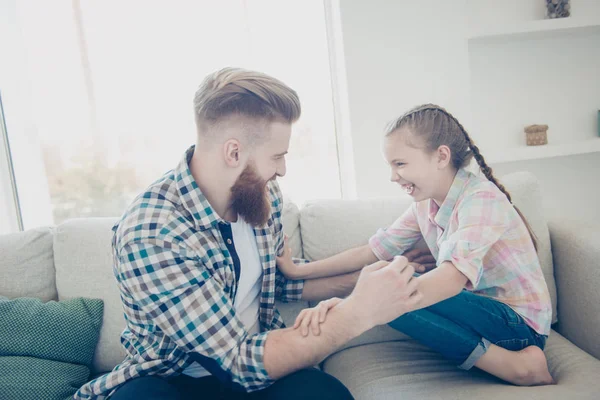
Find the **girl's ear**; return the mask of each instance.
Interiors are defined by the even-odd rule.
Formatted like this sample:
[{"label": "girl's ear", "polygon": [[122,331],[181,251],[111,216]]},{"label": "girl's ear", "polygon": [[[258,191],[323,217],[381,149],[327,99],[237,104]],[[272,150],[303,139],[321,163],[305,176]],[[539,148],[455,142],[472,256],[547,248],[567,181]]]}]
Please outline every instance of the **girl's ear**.
[{"label": "girl's ear", "polygon": [[437,158],[438,169],[443,169],[447,167],[451,162],[451,158],[452,154],[450,149],[449,147],[445,145],[440,145],[442,146],[438,147],[436,156]]}]

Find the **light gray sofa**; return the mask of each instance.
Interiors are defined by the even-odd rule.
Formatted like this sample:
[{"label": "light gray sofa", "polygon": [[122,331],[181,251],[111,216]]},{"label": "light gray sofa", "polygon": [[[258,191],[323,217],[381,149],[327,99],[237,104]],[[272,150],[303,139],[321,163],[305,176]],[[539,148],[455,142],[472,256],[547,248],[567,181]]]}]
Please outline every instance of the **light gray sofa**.
[{"label": "light gray sofa", "polygon": [[[340,379],[358,399],[545,399],[600,399],[600,341],[597,337],[600,330],[600,222],[592,221],[588,227],[566,221],[546,221],[541,211],[542,197],[535,177],[527,173],[508,175],[502,179],[515,201],[530,221],[539,239],[539,254],[555,306],[558,310],[558,323],[554,325],[546,350],[551,373],[558,382],[555,386],[524,388],[509,385],[479,371],[462,371],[432,351],[387,326],[377,327],[350,342],[326,359],[320,367]],[[110,370],[124,358],[119,339],[124,323],[119,295],[112,272],[110,242],[115,218],[73,219],[55,227],[46,227],[0,237],[0,296],[15,297],[38,297],[44,300],[61,300],[80,296],[102,298],[105,303],[104,321],[94,360],[94,375]],[[299,210],[294,204],[286,204],[284,211],[284,227],[296,256],[319,259],[356,245],[363,244],[377,228],[387,226],[409,206],[410,199],[389,199],[354,201],[315,201]],[[278,304],[288,326],[307,303]]]}]

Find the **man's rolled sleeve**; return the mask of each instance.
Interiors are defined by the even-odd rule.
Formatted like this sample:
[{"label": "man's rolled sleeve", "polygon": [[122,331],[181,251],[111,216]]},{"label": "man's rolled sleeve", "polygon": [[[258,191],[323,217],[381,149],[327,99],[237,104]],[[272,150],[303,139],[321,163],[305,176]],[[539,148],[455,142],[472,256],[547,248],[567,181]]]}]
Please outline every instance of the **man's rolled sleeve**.
[{"label": "man's rolled sleeve", "polygon": [[[221,283],[198,264],[198,260],[186,256],[184,250],[178,250],[172,245],[167,248],[163,247],[157,239],[149,239],[125,245],[119,253],[118,279],[138,307],[132,308],[127,312],[136,313],[146,313],[150,321],[186,352],[194,352],[200,355],[214,360],[220,369],[229,373],[232,382],[241,385],[247,391],[259,390],[268,386],[272,383],[265,368],[263,358],[266,333],[249,336],[235,314],[233,305]],[[156,327],[147,327],[153,331]]]},{"label": "man's rolled sleeve", "polygon": [[[305,280],[292,280],[287,278],[277,269],[276,273],[275,282],[275,298],[281,301],[286,302],[291,302],[300,301],[302,296],[304,285]],[[308,260],[301,259],[297,258],[293,258],[294,264],[304,264],[308,262]]]}]

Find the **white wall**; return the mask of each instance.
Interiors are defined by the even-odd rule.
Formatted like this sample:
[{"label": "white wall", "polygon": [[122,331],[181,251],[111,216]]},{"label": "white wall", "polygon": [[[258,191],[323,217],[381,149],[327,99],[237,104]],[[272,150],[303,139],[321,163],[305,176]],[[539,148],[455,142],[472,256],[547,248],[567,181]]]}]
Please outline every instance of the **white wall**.
[{"label": "white wall", "polygon": [[[520,21],[543,18],[544,9],[534,0],[510,0],[504,3],[490,0],[447,1],[443,0],[353,1],[341,1],[341,12],[348,83],[348,90],[358,197],[393,196],[402,195],[397,187],[389,183],[389,171],[381,156],[380,147],[383,128],[387,122],[416,104],[431,102],[442,105],[455,115],[475,137],[492,144],[495,132],[473,131],[474,124],[472,100],[470,61],[468,42],[469,24],[492,16],[499,19]],[[493,165],[500,176],[513,171],[528,170],[537,175],[547,200],[544,207],[550,212],[580,218],[590,214],[600,202],[600,152],[585,155],[553,158]],[[573,0],[573,15],[583,7],[593,11],[596,4],[588,0]],[[577,82],[577,69],[566,80],[583,88],[585,83]],[[586,92],[587,103],[600,95]],[[587,49],[591,56],[598,57],[598,48]],[[585,74],[582,79],[589,80],[593,75]],[[589,128],[590,121],[584,121],[585,129]],[[586,38],[577,43],[586,45]],[[581,52],[580,48],[570,52]]]},{"label": "white wall", "polygon": [[[456,1],[436,0],[341,0],[340,10],[347,78],[357,196],[361,198],[380,196],[403,196],[397,187],[389,182],[389,172],[380,151],[382,132],[387,123],[414,105],[426,102],[433,102],[444,106],[459,118],[468,129],[473,132],[471,76],[467,37],[470,24],[492,19],[503,21],[521,21],[541,18],[543,14],[542,0],[460,0]],[[499,175],[520,170],[529,170],[538,176],[547,199],[544,207],[551,213],[564,213],[582,218],[593,214],[596,206],[600,204],[600,152],[585,155],[492,165]],[[0,38],[13,38],[1,44],[0,87],[9,97],[5,106],[11,107],[15,101],[26,102],[27,81],[17,82],[14,78],[25,79],[15,71],[25,63],[18,60],[24,56],[17,46],[21,38],[15,27],[16,15],[16,0],[0,0]],[[12,196],[7,190],[7,170],[0,150],[0,232],[15,229],[15,221],[11,218]],[[29,137],[36,128],[26,125],[27,117],[12,111],[10,133],[15,137]],[[600,0],[572,0],[573,14],[600,12]],[[48,191],[31,181],[23,190],[29,193],[21,200],[35,203],[39,196],[47,195]],[[18,168],[21,172],[28,169],[41,170],[39,152],[34,146],[29,164]],[[569,74],[569,80],[576,79],[577,74]],[[477,131],[474,136],[486,133]],[[600,53],[595,49],[595,58]],[[43,216],[35,219],[43,221]]]},{"label": "white wall", "polygon": [[537,177],[542,191],[545,195],[543,202],[544,211],[547,218],[569,218],[594,223],[600,223],[600,152],[580,155],[516,162],[492,165],[494,174],[500,178],[508,173],[520,171],[529,171]]},{"label": "white wall", "polygon": [[464,1],[441,1],[437,0],[407,1],[374,0],[370,1],[341,1],[341,11],[353,145],[358,197],[390,196],[399,194],[398,187],[389,182],[389,171],[381,154],[381,141],[385,125],[412,107],[425,102],[432,102],[442,104],[468,126],[470,118],[469,101],[469,81],[467,44],[465,40],[467,20]]}]

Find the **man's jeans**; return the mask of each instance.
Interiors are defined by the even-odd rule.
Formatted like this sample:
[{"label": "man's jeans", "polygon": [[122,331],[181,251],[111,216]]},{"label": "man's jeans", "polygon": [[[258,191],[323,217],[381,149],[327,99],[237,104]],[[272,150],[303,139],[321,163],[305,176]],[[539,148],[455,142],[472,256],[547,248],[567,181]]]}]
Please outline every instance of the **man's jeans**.
[{"label": "man's jeans", "polygon": [[457,364],[462,369],[470,369],[487,350],[491,343],[509,350],[520,350],[531,345],[535,345],[543,349],[547,337],[537,333],[526,324],[523,318],[505,304],[489,298],[477,295],[467,291],[462,291],[459,295],[433,305],[427,308],[408,313],[389,323],[390,326],[410,336],[425,345],[437,351]]},{"label": "man's jeans", "polygon": [[168,378],[163,378],[156,376],[147,376],[134,379],[126,383],[120,388],[108,399],[113,400],[173,400],[204,399],[227,400],[275,400],[279,399],[292,400],[303,400],[307,399],[324,400],[353,400],[352,396],[346,387],[334,377],[314,368],[308,368],[291,374],[278,380],[266,389],[249,393],[234,392],[225,387],[213,376],[194,378],[184,375]]}]

